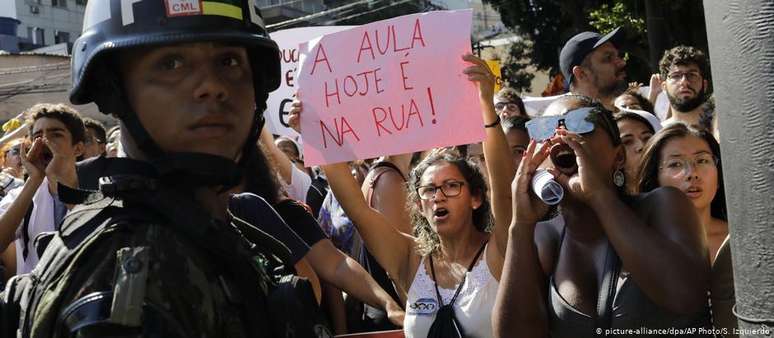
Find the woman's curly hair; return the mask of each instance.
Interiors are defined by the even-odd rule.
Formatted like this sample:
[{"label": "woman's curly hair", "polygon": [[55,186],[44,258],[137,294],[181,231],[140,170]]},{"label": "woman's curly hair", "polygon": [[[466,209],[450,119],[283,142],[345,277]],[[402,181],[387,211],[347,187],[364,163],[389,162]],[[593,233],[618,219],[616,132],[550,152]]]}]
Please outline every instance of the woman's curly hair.
[{"label": "woman's curly hair", "polygon": [[473,211],[473,223],[478,231],[486,232],[490,230],[492,222],[491,207],[488,195],[488,187],[484,177],[477,165],[461,156],[456,150],[446,149],[440,149],[432,152],[411,171],[407,187],[407,207],[410,211],[411,221],[413,225],[413,232],[416,239],[418,253],[422,256],[434,253],[438,248],[440,243],[439,235],[430,225],[421,212],[420,207],[421,202],[418,193],[421,177],[428,168],[439,163],[448,163],[455,166],[463,176],[472,195],[480,195],[482,202],[481,206]]}]

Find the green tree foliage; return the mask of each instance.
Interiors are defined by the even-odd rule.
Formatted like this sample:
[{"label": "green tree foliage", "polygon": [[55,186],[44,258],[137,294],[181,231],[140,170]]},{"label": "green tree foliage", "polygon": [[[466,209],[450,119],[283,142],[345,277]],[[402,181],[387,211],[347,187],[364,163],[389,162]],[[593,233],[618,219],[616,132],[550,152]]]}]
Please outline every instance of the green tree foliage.
[{"label": "green tree foliage", "polygon": [[[658,21],[651,22],[662,26],[663,35],[656,38],[665,41],[663,49],[680,44],[692,45],[707,51],[707,44],[702,2],[698,0],[484,0],[499,12],[504,25],[532,43],[530,49],[519,46],[510,48],[511,55],[503,63],[504,76],[524,76],[529,66],[553,74],[559,71],[558,56],[562,46],[568,39],[579,32],[592,30],[606,32],[617,26],[623,26],[625,30],[626,40],[622,48],[627,54],[629,80],[647,83],[653,63],[649,51],[649,38],[647,34],[648,16],[658,17]],[[659,9],[658,13],[645,13],[646,2]],[[527,78],[507,79],[514,83],[523,83]],[[657,51],[656,55],[661,55],[661,51]]]},{"label": "green tree foliage", "polygon": [[508,56],[506,56],[501,65],[501,72],[503,81],[505,86],[510,87],[522,92],[531,90],[531,83],[535,76],[533,72],[529,71],[529,67],[531,66],[529,57],[532,47],[530,42],[524,40],[520,40],[511,44]]},{"label": "green tree foliage", "polygon": [[644,18],[634,16],[623,2],[617,2],[611,7],[607,4],[603,4],[597,9],[590,12],[588,16],[590,25],[594,27],[598,31],[604,35],[617,27],[626,27],[635,32],[642,34],[646,33],[646,26]]}]

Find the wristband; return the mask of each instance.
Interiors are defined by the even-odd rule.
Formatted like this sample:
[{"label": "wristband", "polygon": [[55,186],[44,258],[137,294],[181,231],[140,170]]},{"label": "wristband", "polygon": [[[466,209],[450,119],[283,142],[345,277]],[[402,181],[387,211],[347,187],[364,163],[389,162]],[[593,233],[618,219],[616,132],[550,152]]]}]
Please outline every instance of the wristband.
[{"label": "wristband", "polygon": [[496,120],[490,124],[485,124],[484,127],[487,128],[492,128],[498,126],[500,124],[501,120],[499,116],[497,116]]}]

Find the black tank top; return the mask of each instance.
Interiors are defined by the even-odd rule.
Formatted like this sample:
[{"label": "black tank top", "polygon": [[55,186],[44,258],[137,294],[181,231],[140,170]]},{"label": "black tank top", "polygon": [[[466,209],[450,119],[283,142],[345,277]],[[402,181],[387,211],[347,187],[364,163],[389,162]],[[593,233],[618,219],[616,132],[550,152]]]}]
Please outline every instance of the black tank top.
[{"label": "black tank top", "polygon": [[[613,304],[611,329],[633,330],[631,334],[626,334],[627,337],[650,337],[675,336],[667,331],[660,332],[655,330],[683,329],[692,337],[711,337],[711,335],[698,335],[698,328],[710,328],[709,312],[706,308],[698,313],[691,315],[679,315],[672,313],[651,301],[637,285],[633,279],[627,277],[623,274],[619,278]],[[585,314],[571,306],[559,293],[554,281],[553,273],[549,278],[547,307],[550,320],[550,334],[552,338],[594,337],[596,332],[594,315]],[[563,245],[565,234],[565,228],[563,228],[557,258]],[[546,222],[564,222],[563,218],[559,217]],[[695,330],[692,335],[689,330]]]}]

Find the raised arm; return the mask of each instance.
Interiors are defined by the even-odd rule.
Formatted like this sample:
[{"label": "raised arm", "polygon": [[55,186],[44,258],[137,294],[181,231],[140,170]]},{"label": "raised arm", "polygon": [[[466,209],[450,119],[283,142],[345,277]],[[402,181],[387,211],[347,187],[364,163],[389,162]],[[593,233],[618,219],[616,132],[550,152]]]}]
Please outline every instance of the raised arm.
[{"label": "raised arm", "polygon": [[546,159],[548,147],[538,147],[534,141],[529,144],[512,184],[513,216],[509,229],[509,236],[504,264],[492,317],[492,321],[494,336],[499,338],[512,337],[548,337],[548,320],[546,306],[548,284],[545,271],[542,269],[535,238],[536,224],[547,212],[548,207],[530,194],[529,188],[532,177],[539,165]]},{"label": "raised arm", "polygon": [[505,135],[500,125],[494,106],[494,92],[495,76],[484,61],[472,55],[465,55],[462,59],[473,64],[465,70],[469,80],[474,81],[478,83],[481,112],[485,124],[486,138],[483,144],[484,155],[486,160],[489,180],[491,190],[490,199],[495,223],[490,242],[496,244],[489,247],[487,257],[496,257],[493,273],[495,278],[499,280],[508,239],[508,228],[511,221],[511,196],[510,183],[514,179],[515,170]]},{"label": "raised arm", "polygon": [[350,173],[349,167],[345,162],[322,166],[328,180],[331,189],[345,212],[356,226],[368,250],[395,281],[400,283],[402,288],[406,291],[409,284],[407,267],[411,256],[415,252],[413,246],[413,240],[410,236],[402,234],[395,228],[390,220],[367,204],[361,192],[360,187]]},{"label": "raised arm", "polygon": [[620,257],[622,262],[636,283],[652,301],[677,314],[692,314],[698,312],[706,303],[706,291],[709,287],[709,261],[705,242],[698,217],[693,211],[691,202],[678,190],[673,188],[661,188],[649,193],[644,201],[647,205],[640,215],[615,196],[601,194],[592,205],[600,219],[609,239]]},{"label": "raised arm", "polygon": [[[637,284],[649,298],[669,311],[679,314],[690,314],[698,312],[706,303],[706,291],[709,285],[709,260],[703,233],[698,218],[690,202],[680,191],[673,188],[660,188],[650,193],[633,209],[619,198],[615,190],[604,182],[610,179],[598,170],[590,170],[595,166],[586,143],[580,143],[576,135],[566,132],[562,138],[575,152],[579,165],[580,184],[571,185],[570,192],[586,202],[596,213],[608,238],[620,257],[623,265]],[[567,177],[559,177],[564,186],[568,186]]]},{"label": "raised arm", "polygon": [[[20,158],[29,175],[20,192],[12,202],[5,212],[0,217],[0,251],[4,251],[14,240],[16,229],[21,223],[27,211],[31,206],[33,197],[45,178],[45,164],[41,162],[42,153],[45,146],[42,138],[38,138],[33,143],[28,153],[25,143],[21,144]],[[5,196],[8,198],[14,198],[11,196]]]},{"label": "raised arm", "polygon": [[291,169],[292,163],[285,153],[280,150],[275,144],[272,135],[268,130],[266,126],[264,126],[260,135],[260,142],[266,154],[272,158],[278,172],[282,179],[288,184],[292,184],[292,174]]}]

